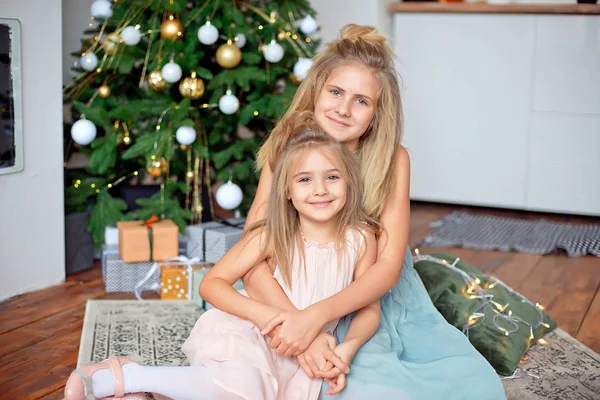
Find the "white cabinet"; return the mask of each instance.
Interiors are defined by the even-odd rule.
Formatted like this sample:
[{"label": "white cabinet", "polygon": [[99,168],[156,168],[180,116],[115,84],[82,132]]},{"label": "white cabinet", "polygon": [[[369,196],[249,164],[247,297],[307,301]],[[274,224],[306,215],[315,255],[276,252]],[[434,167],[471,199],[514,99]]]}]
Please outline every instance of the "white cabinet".
[{"label": "white cabinet", "polygon": [[394,17],[394,48],[398,59],[397,68],[402,78],[401,89],[404,104],[405,134],[403,142],[412,156],[411,195],[413,199],[511,208],[600,215],[600,42],[599,17],[502,14],[458,14],[396,13]]},{"label": "white cabinet", "polygon": [[574,114],[534,113],[532,122],[526,205],[528,209],[581,214],[600,214],[600,115],[578,115]]},{"label": "white cabinet", "polygon": [[533,110],[538,111],[595,114],[600,114],[600,16],[537,16],[536,21],[536,44],[534,58],[533,80],[534,84],[533,101]]}]

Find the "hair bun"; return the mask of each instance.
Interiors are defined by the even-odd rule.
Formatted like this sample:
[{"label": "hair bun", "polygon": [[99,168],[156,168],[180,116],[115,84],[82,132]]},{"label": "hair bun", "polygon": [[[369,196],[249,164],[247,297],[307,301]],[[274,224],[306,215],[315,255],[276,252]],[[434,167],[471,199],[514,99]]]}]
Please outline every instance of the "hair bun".
[{"label": "hair bun", "polygon": [[386,46],[386,37],[378,31],[375,27],[371,26],[351,24],[348,24],[343,26],[340,30],[340,39],[343,40],[347,39],[353,42],[360,41],[358,40],[364,41],[372,45],[381,46]]}]

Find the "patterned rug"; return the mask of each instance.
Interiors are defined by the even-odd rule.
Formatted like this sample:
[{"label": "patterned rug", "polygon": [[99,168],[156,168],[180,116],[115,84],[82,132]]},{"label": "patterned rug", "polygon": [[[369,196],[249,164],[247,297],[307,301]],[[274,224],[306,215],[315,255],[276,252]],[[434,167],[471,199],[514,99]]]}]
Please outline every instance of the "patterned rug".
[{"label": "patterned rug", "polygon": [[542,220],[534,221],[499,217],[487,215],[478,215],[456,211],[431,224],[436,229],[422,241],[421,245],[429,247],[438,247],[457,246],[476,249],[514,251],[537,254],[546,254],[558,250],[562,250],[572,257],[584,256],[588,254],[600,257],[600,224],[577,225],[565,223],[559,223]]},{"label": "patterned rug", "polygon": [[[185,365],[185,358],[179,349],[203,310],[192,302],[182,301],[151,300],[142,302],[134,300],[88,300],[81,341],[78,365],[102,361],[110,355],[131,356],[143,365]],[[530,350],[513,378],[503,380],[507,395],[510,400],[555,400],[596,399],[600,398],[600,356],[558,328],[544,338],[544,344],[539,344]]]}]

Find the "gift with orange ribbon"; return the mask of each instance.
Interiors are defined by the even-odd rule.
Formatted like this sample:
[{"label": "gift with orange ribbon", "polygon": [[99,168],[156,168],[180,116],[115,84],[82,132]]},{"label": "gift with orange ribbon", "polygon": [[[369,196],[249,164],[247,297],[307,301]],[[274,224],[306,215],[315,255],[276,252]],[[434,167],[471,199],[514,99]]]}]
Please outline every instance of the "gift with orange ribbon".
[{"label": "gift with orange ribbon", "polygon": [[178,228],[172,220],[159,220],[159,217],[154,216],[146,221],[125,221],[117,223],[119,238],[119,254],[121,259],[125,262],[161,261],[172,258],[177,257],[179,252],[178,233]]}]

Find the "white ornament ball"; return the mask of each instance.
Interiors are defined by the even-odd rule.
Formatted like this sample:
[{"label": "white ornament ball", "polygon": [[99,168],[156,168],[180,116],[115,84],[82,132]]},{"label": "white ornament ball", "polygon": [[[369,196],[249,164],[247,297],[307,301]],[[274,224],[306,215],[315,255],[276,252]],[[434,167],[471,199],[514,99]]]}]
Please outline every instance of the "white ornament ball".
[{"label": "white ornament ball", "polygon": [[85,53],[81,58],[79,63],[84,70],[88,71],[92,71],[96,68],[98,64],[98,60],[97,56],[93,53]]},{"label": "white ornament ball", "polygon": [[263,53],[266,60],[272,63],[277,63],[282,59],[284,54],[284,50],[282,46],[274,41],[273,40],[270,44],[265,47]]},{"label": "white ornament ball", "polygon": [[235,36],[234,45],[240,49],[244,47],[247,41],[245,34],[241,33],[237,33]]},{"label": "white ornament ball", "polygon": [[218,29],[209,22],[211,21],[207,21],[205,25],[201,26],[198,31],[198,38],[200,42],[206,45],[211,45],[215,43],[218,39],[219,35]]},{"label": "white ornament ball", "polygon": [[172,83],[176,82],[180,80],[182,75],[182,70],[180,66],[175,62],[171,61],[162,67],[161,71],[163,78],[166,82]]},{"label": "white ornament ball", "polygon": [[227,90],[226,94],[220,98],[219,103],[219,109],[225,114],[229,115],[235,113],[239,108],[240,103],[236,96],[232,94],[231,90]]},{"label": "white ornament ball", "polygon": [[296,63],[293,68],[293,72],[296,77],[301,80],[305,78],[308,72],[308,71],[312,65],[312,59],[308,58],[299,58],[299,59]]},{"label": "white ornament ball", "polygon": [[127,26],[121,33],[121,37],[123,41],[126,45],[133,46],[137,45],[140,41],[141,37],[141,34],[139,30],[132,26]]},{"label": "white ornament ball", "polygon": [[189,145],[193,143],[196,139],[196,132],[193,127],[186,126],[182,126],[177,129],[176,134],[176,139],[180,144],[185,145]]},{"label": "white ornament ball", "polygon": [[306,35],[309,35],[317,31],[318,27],[317,21],[311,16],[308,14],[305,18],[300,21],[299,27],[302,32]]},{"label": "white ornament ball", "polygon": [[226,183],[219,187],[216,193],[216,200],[220,207],[227,210],[233,210],[237,208],[241,204],[243,196],[241,188],[235,184],[230,181]]},{"label": "white ornament ball", "polygon": [[71,130],[71,135],[73,140],[78,144],[83,145],[87,145],[91,143],[95,139],[97,132],[95,125],[90,121],[86,119],[80,119],[73,124]]},{"label": "white ornament ball", "polygon": [[110,1],[106,0],[94,0],[91,5],[90,12],[92,17],[99,18],[108,18],[112,16],[112,12],[111,5]]}]

